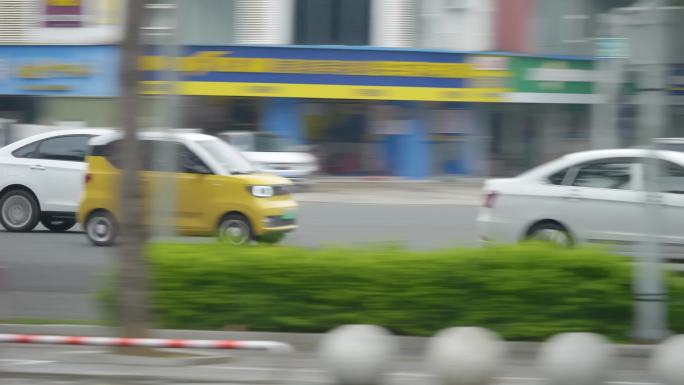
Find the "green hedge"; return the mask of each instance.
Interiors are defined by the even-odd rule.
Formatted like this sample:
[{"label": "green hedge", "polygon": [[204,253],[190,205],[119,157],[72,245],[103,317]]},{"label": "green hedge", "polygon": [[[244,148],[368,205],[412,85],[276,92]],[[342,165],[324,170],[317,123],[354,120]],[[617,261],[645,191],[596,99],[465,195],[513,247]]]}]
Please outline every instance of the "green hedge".
[{"label": "green hedge", "polygon": [[[399,248],[309,249],[261,246],[233,248],[218,244],[157,244],[149,247],[154,281],[154,312],[160,327],[209,329],[236,328],[265,331],[323,332],[341,324],[366,323],[381,325],[399,334],[428,336],[443,328],[458,325],[473,325],[491,328],[506,338],[535,340],[545,338],[557,332],[594,331],[616,339],[624,339],[628,336],[632,317],[631,266],[628,260],[596,249],[565,250],[537,244],[531,244],[480,249],[457,249],[429,252],[411,252]],[[676,304],[672,312],[676,330],[683,330],[684,306]],[[672,297],[682,298],[684,279],[671,277]]]}]

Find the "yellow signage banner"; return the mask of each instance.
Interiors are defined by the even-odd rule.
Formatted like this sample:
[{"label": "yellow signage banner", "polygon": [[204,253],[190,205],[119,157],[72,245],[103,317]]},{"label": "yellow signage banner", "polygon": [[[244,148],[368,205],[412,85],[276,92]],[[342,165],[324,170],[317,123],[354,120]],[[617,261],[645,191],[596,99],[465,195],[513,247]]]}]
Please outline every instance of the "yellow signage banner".
[{"label": "yellow signage banner", "polygon": [[143,81],[141,93],[148,95],[158,95],[173,92],[183,95],[225,96],[278,97],[286,97],[340,99],[402,100],[429,101],[462,102],[501,102],[501,95],[509,90],[502,88],[455,88],[421,87],[369,86],[306,84],[262,83],[228,82],[181,82],[174,84],[163,81]]},{"label": "yellow signage banner", "polygon": [[[417,77],[446,78],[508,77],[509,73],[505,70],[483,70],[470,63],[450,63],[394,61],[342,60],[285,59],[277,58],[254,58],[230,57],[231,51],[200,51],[188,56],[175,58],[174,68],[180,72],[192,75],[204,75],[215,72],[266,73],[295,74],[317,74],[340,75]],[[161,56],[143,56],[140,60],[140,68],[144,71],[162,71],[168,69],[173,59]]]}]

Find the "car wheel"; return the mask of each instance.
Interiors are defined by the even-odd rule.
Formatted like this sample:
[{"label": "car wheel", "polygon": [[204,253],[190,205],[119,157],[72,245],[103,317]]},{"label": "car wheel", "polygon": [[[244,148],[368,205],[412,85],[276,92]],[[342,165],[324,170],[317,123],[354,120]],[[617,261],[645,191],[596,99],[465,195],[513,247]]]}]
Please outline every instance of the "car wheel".
[{"label": "car wheel", "polygon": [[574,242],[572,237],[567,229],[563,226],[554,222],[542,222],[532,227],[528,233],[526,239],[552,243],[564,247],[571,247]]},{"label": "car wheel", "polygon": [[218,227],[218,239],[222,242],[234,245],[243,245],[249,243],[252,239],[252,228],[247,218],[240,214],[229,214],[222,219]]},{"label": "car wheel", "polygon": [[30,192],[23,190],[12,190],[4,195],[0,201],[0,222],[7,231],[14,232],[24,232],[31,231],[39,223],[39,207],[35,197]]},{"label": "car wheel", "polygon": [[260,243],[267,244],[276,244],[283,240],[285,236],[285,233],[279,232],[271,232],[273,233],[269,233],[256,237],[256,241]]},{"label": "car wheel", "polygon": [[45,227],[51,231],[56,232],[64,232],[70,229],[76,224],[76,220],[55,220],[45,219],[41,220],[41,224]]},{"label": "car wheel", "polygon": [[85,223],[85,232],[88,239],[96,246],[110,246],[114,244],[118,234],[118,226],[112,214],[106,211],[100,210],[89,215]]}]

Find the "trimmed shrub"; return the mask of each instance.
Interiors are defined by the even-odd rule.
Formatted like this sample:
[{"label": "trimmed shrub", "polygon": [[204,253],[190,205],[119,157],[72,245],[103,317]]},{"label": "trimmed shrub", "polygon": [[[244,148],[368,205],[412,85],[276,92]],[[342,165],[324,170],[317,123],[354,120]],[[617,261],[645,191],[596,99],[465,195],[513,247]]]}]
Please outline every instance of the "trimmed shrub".
[{"label": "trimmed shrub", "polygon": [[[477,249],[455,249],[427,252],[406,251],[400,248],[338,248],[308,249],[272,246],[234,247],[218,244],[154,244],[148,248],[153,274],[153,304],[156,320],[162,328],[212,329],[235,328],[258,331],[323,332],[341,324],[364,323],[380,325],[398,334],[428,336],[448,326],[478,326],[490,328],[510,340],[540,340],[558,332],[591,331],[617,339],[628,338],[632,316],[631,265],[629,260],[594,248],[563,249],[537,244],[528,244]],[[669,281],[672,301],[671,311],[674,330],[684,330],[684,306],[678,302],[684,292],[684,279],[672,276]],[[112,307],[112,296],[105,293],[100,297]]]}]

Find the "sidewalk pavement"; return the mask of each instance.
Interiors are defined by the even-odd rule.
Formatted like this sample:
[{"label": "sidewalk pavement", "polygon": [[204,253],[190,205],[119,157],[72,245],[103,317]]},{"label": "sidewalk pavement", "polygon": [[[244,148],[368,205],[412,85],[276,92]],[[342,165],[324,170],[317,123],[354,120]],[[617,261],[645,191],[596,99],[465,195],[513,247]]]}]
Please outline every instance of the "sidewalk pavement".
[{"label": "sidewalk pavement", "polygon": [[[108,385],[177,384],[279,384],[298,385],[331,384],[331,380],[318,359],[316,353],[322,334],[214,331],[157,330],[152,333],[152,337],[183,339],[216,339],[271,340],[290,343],[296,349],[295,353],[283,355],[260,352],[230,351],[201,351],[197,353],[221,358],[225,361],[195,365],[162,365],[148,362],[145,358],[118,357],[117,361],[109,359],[108,348],[72,346],[20,345],[12,344],[0,345],[0,375],[3,385],[46,385],[71,383]],[[390,368],[387,385],[436,385],[435,380],[424,365],[423,354],[427,338],[399,337],[400,352]],[[493,385],[541,385],[543,381],[536,365],[536,354],[541,344],[537,343],[508,342],[509,358]],[[611,367],[611,385],[655,385],[648,373],[647,359],[653,350],[653,346],[615,345],[619,358]],[[115,329],[93,326],[46,325],[6,325],[0,325],[0,333],[12,333],[91,336],[112,336]]]},{"label": "sidewalk pavement", "polygon": [[[297,353],[311,353],[316,351],[324,334],[312,333],[253,332],[235,331],[181,330],[157,329],[150,332],[152,338],[185,339],[198,339],[257,340],[277,341],[291,344]],[[116,336],[117,329],[103,326],[73,325],[35,325],[13,324],[0,324],[0,334],[24,334],[57,335],[96,337],[103,337]],[[423,337],[398,336],[400,355],[407,356],[422,355],[429,338]],[[624,357],[646,358],[651,356],[654,345],[616,344],[617,355]],[[509,354],[514,355],[536,355],[542,344],[537,342],[506,342]]]}]

